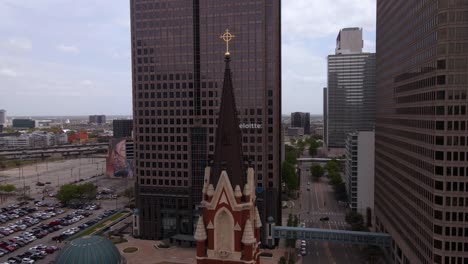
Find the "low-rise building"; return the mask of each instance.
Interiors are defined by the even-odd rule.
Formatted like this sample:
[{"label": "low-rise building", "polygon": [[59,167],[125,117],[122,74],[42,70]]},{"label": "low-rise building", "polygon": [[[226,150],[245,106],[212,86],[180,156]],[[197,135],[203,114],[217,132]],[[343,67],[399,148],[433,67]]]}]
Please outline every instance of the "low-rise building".
[{"label": "low-rise building", "polygon": [[292,137],[299,137],[304,136],[304,128],[300,127],[291,127],[287,128],[287,136]]},{"label": "low-rise building", "polygon": [[13,119],[12,124],[13,128],[20,129],[25,129],[34,128],[36,127],[36,123],[34,120],[30,119]]},{"label": "low-rise building", "polygon": [[55,134],[48,132],[36,131],[29,135],[30,137],[30,146],[33,148],[43,148],[56,145],[56,138]]},{"label": "low-rise building", "polygon": [[67,144],[68,142],[68,137],[66,133],[61,133],[56,135],[56,144],[59,145]]},{"label": "low-rise building", "polygon": [[357,132],[349,133],[346,142],[346,152],[345,181],[348,194],[348,201],[350,209],[363,215],[368,225],[372,223],[374,204],[374,167],[375,131],[359,131]]},{"label": "low-rise building", "polygon": [[22,134],[18,136],[12,136],[0,137],[0,148],[25,148],[30,147],[30,139],[29,135],[23,134]]}]

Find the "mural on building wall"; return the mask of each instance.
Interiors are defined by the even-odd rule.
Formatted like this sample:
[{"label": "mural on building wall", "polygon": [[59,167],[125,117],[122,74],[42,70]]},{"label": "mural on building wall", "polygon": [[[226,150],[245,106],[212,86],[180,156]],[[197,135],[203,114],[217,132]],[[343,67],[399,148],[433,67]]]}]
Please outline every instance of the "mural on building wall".
[{"label": "mural on building wall", "polygon": [[106,167],[106,174],[108,177],[127,178],[131,178],[133,175],[132,160],[127,160],[126,155],[126,139],[111,139],[109,144],[109,148]]}]

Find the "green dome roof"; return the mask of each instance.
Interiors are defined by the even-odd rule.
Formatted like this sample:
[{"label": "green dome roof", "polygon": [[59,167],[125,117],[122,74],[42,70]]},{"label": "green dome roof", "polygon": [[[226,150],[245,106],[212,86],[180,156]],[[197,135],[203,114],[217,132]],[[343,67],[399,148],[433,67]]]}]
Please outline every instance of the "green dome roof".
[{"label": "green dome roof", "polygon": [[104,264],[102,263],[111,264],[122,264],[126,262],[118,250],[111,241],[100,236],[83,236],[85,237],[78,238],[68,243],[64,248],[60,250],[55,260],[55,264]]}]

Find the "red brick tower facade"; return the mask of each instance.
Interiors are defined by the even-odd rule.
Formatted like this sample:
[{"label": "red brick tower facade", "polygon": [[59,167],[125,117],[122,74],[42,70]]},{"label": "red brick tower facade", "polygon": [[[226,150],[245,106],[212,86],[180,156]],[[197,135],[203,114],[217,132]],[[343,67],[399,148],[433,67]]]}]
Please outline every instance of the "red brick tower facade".
[{"label": "red brick tower facade", "polygon": [[[215,155],[212,163],[205,170],[203,192],[203,198],[201,204],[203,211],[198,221],[194,237],[197,242],[197,264],[215,264],[219,263],[228,264],[259,264],[259,257],[260,229],[262,225],[259,213],[256,204],[254,170],[250,166],[246,171],[243,167],[243,158],[241,146],[241,132],[239,126],[231,77],[231,72],[229,67],[230,55],[226,50],[225,59],[226,64],[223,88],[216,135]],[[227,31],[223,36],[227,43],[230,39],[230,35]]]}]

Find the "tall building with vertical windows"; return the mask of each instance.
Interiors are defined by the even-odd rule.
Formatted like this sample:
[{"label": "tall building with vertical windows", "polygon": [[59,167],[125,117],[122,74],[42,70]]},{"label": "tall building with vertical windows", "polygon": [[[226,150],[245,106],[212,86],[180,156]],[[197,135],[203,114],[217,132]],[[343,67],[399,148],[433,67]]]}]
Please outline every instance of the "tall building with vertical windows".
[{"label": "tall building with vertical windows", "polygon": [[349,133],[346,142],[345,165],[345,181],[348,198],[348,205],[351,210],[355,212],[358,212],[364,216],[365,221],[368,226],[372,225],[372,221],[374,208],[374,171],[375,131],[356,131],[355,132]]},{"label": "tall building with vertical windows", "polygon": [[326,144],[328,148],[344,149],[347,134],[356,130],[373,130],[375,122],[375,53],[368,53],[362,52],[363,43],[362,36],[362,29],[356,28],[346,28],[341,30],[337,38],[336,54],[328,56],[328,86],[324,97],[328,100],[324,104],[327,108],[325,111],[327,120],[324,123],[326,124],[325,133]]},{"label": "tall building with vertical windows", "polygon": [[298,128],[303,128],[304,135],[305,134],[310,134],[310,113],[302,112],[295,112],[291,113],[291,127]]},{"label": "tall building with vertical windows", "polygon": [[263,220],[271,216],[277,221],[281,220],[280,206],[281,108],[280,0],[242,1],[219,0],[215,1],[201,0],[131,0],[131,11],[134,137],[135,143],[136,204],[138,212],[140,238],[157,239],[181,234],[192,235],[200,211],[198,207],[201,200],[204,170],[213,155],[223,76],[223,52],[226,48],[220,37],[227,28],[235,36],[229,44],[229,50],[236,59],[231,62],[232,79],[242,134],[243,161],[254,167],[259,211]]},{"label": "tall building with vertical windows", "polygon": [[104,115],[90,115],[89,118],[89,123],[92,124],[102,125],[106,123],[106,116]]},{"label": "tall building with vertical windows", "polygon": [[390,254],[395,263],[416,263],[463,264],[468,263],[468,119],[467,113],[468,70],[468,4],[464,1],[377,0],[377,105],[375,174],[375,208],[377,228],[388,233],[394,238]]}]

